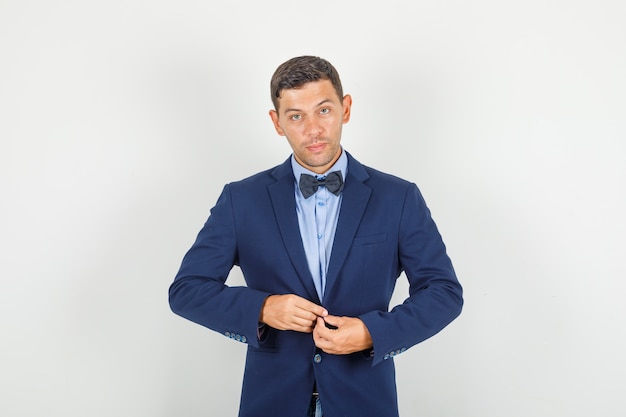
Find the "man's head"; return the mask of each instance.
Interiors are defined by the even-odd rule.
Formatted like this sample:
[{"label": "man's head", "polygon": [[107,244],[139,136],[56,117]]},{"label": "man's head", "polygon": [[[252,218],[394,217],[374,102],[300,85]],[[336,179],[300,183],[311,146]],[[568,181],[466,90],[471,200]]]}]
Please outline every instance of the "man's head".
[{"label": "man's head", "polygon": [[323,80],[329,80],[333,86],[339,98],[343,99],[343,90],[339,75],[336,69],[327,60],[313,56],[301,56],[290,59],[279,66],[274,73],[272,77],[270,86],[271,90],[271,98],[276,111],[279,107],[279,100],[284,89],[296,89],[301,87],[306,83]]},{"label": "man's head", "polygon": [[277,133],[286,137],[298,163],[313,172],[320,174],[324,173],[333,166],[342,153],[340,143],[343,124],[349,121],[352,101],[349,95],[344,96],[337,72],[330,63],[320,58],[312,57],[298,57],[290,60],[278,67],[272,79],[272,97],[275,107],[269,113]]}]

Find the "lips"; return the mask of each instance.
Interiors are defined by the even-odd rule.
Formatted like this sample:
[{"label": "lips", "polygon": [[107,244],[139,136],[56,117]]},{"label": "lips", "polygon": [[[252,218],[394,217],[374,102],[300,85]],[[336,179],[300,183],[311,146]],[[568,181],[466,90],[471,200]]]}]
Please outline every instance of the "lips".
[{"label": "lips", "polygon": [[326,147],[326,144],[324,143],[317,143],[319,144],[309,145],[311,146],[306,146],[306,149],[311,152],[318,152],[322,150]]}]

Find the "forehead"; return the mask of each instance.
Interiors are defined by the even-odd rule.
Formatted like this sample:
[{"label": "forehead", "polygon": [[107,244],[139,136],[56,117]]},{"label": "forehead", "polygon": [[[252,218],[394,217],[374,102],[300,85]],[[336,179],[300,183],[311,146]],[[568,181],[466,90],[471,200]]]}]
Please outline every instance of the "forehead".
[{"label": "forehead", "polygon": [[282,90],[278,101],[281,108],[286,110],[295,108],[302,109],[316,106],[323,102],[338,103],[342,103],[338,95],[330,80],[320,80],[318,81],[308,82],[297,88],[287,89]]}]

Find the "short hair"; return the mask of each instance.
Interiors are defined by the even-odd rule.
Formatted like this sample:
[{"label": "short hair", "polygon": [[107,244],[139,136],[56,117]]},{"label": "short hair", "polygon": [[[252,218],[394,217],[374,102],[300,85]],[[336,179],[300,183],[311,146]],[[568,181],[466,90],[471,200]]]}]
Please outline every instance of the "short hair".
[{"label": "short hair", "polygon": [[279,99],[283,89],[296,89],[302,87],[304,84],[321,80],[330,80],[339,98],[343,99],[343,90],[339,75],[337,71],[330,62],[322,58],[314,56],[301,56],[290,59],[279,66],[275,71],[271,79],[270,87],[271,91],[271,99],[276,110],[278,110]]}]

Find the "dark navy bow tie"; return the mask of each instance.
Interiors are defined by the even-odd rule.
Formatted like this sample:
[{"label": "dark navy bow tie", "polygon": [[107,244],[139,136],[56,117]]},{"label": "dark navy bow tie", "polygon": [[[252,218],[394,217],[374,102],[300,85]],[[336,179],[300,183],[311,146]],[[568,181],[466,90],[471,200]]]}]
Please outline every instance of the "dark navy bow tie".
[{"label": "dark navy bow tie", "polygon": [[314,176],[307,174],[301,174],[299,182],[299,187],[304,197],[307,198],[315,194],[319,187],[323,185],[331,192],[338,196],[343,188],[343,178],[340,170],[329,173],[325,178],[318,179]]}]

